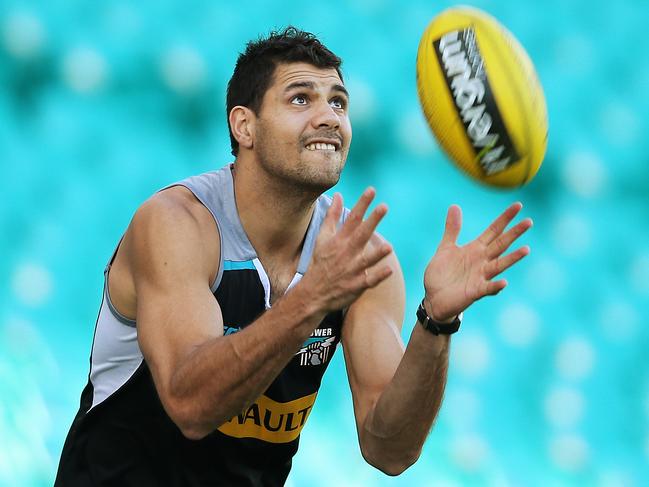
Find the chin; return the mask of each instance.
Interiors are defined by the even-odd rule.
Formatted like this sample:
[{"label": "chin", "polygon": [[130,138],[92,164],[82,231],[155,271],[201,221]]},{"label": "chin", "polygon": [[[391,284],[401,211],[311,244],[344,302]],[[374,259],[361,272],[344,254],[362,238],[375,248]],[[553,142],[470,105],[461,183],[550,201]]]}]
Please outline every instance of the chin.
[{"label": "chin", "polygon": [[301,159],[298,170],[290,171],[286,175],[297,188],[301,188],[306,191],[321,193],[336,185],[339,181],[344,164],[337,160],[317,161]]},{"label": "chin", "polygon": [[304,191],[311,193],[318,196],[336,185],[340,179],[339,175],[330,177],[321,177],[324,175],[319,175],[320,177],[315,178],[311,178],[308,180],[302,180],[301,185]]},{"label": "chin", "polygon": [[342,167],[334,169],[332,167],[330,171],[321,171],[313,175],[312,181],[314,186],[317,186],[321,188],[321,193],[335,186],[339,182],[342,170]]},{"label": "chin", "polygon": [[337,157],[316,158],[300,154],[294,162],[286,159],[279,164],[263,164],[266,172],[282,186],[287,193],[306,196],[310,198],[316,198],[337,184],[345,164],[345,158],[343,154],[336,154]]}]

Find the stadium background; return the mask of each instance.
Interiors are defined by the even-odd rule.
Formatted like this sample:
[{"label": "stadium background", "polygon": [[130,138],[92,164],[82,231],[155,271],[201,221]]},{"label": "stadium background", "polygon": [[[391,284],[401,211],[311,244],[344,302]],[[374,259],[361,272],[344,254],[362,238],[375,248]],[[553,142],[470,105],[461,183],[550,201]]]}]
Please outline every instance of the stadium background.
[{"label": "stadium background", "polygon": [[330,368],[288,480],[291,486],[444,485],[556,485],[641,486],[649,479],[649,390],[647,357],[649,281],[648,159],[649,62],[646,35],[649,7],[645,0],[550,0],[543,2],[489,0],[470,2],[496,16],[519,38],[534,60],[549,101],[550,134],[547,158],[534,182],[514,192],[491,191],[466,179],[444,159],[425,126],[416,96],[414,66],[419,37],[429,20],[451,2],[371,0],[317,2],[251,1],[241,4],[192,0],[181,2],[1,1],[0,6],[0,439],[0,486],[44,486],[52,483],[62,445],[87,377],[89,348],[101,295],[103,267],[136,207],[156,189],[186,176],[215,169],[231,160],[224,111],[225,86],[245,41],[289,22],[316,33],[344,59],[354,133],[351,153],[339,189],[350,203],[371,183],[391,209],[380,230],[392,241],[404,267],[408,299],[404,338],[408,338],[422,291],[421,274],[441,234],[446,206],[455,201],[464,208],[463,243],[474,236],[512,200],[521,200],[536,225],[524,241],[532,246],[532,256],[506,275],[511,284],[501,296],[484,300],[467,312],[462,331],[454,337],[449,381],[443,411],[418,463],[399,478],[388,478],[364,463],[358,449],[349,394],[340,350]]}]

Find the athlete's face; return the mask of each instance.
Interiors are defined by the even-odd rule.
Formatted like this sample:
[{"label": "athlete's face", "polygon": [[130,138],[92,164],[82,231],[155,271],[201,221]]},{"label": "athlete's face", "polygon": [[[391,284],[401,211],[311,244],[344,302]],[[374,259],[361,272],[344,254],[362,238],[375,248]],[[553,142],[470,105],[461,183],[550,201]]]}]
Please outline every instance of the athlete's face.
[{"label": "athlete's face", "polygon": [[346,160],[351,139],[351,127],[348,115],[348,95],[343,83],[335,69],[321,69],[306,63],[289,63],[277,65],[272,83],[265,94],[256,122],[254,146],[260,165],[271,175],[288,182],[300,189],[322,193],[337,183]]}]

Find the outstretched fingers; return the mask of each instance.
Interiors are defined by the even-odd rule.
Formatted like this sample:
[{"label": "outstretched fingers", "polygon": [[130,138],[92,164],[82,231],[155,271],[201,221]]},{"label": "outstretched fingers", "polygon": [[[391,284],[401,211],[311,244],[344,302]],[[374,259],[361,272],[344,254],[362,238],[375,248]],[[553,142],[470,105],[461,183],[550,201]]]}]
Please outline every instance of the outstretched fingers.
[{"label": "outstretched fingers", "polygon": [[500,235],[489,244],[487,250],[487,255],[491,258],[499,256],[509,248],[511,244],[533,226],[533,222],[530,218],[526,218],[508,230],[504,233]]},{"label": "outstretched fingers", "polygon": [[375,196],[375,189],[369,186],[362,194],[350,212],[341,231],[342,234],[347,235],[351,234],[363,221],[364,216]]},{"label": "outstretched fingers", "polygon": [[504,278],[500,280],[487,282],[485,288],[483,295],[485,296],[489,295],[492,296],[497,294],[501,291],[507,286],[507,282]]},{"label": "outstretched fingers", "polygon": [[377,265],[393,251],[392,246],[387,242],[383,241],[376,245],[368,245],[358,258],[359,272],[363,274],[365,287],[373,287],[389,276],[392,272],[391,268],[386,262],[382,265]]},{"label": "outstretched fingers", "polygon": [[361,262],[361,266],[366,269],[371,268],[392,252],[392,246],[386,242],[382,242],[381,244],[374,246],[369,250],[363,252],[360,258]]},{"label": "outstretched fingers", "polygon": [[503,272],[519,261],[530,253],[530,246],[524,246],[502,257],[495,258],[486,265],[485,272],[485,278],[489,280]]},{"label": "outstretched fingers", "polygon": [[387,264],[385,265],[377,266],[374,268],[368,269],[365,275],[365,286],[368,288],[372,288],[376,286],[389,277],[393,272],[392,268]]},{"label": "outstretched fingers", "polygon": [[499,217],[494,220],[484,232],[477,238],[486,245],[490,244],[495,239],[502,234],[502,233],[507,226],[520,211],[523,203],[517,202],[508,207]]},{"label": "outstretched fingers", "polygon": [[462,224],[462,213],[461,208],[457,205],[451,205],[448,210],[445,226],[445,230],[442,239],[442,244],[455,244],[460,232]]},{"label": "outstretched fingers", "polygon": [[335,232],[342,213],[343,204],[342,197],[339,193],[335,193],[332,199],[332,202],[326,214],[325,218],[323,222],[323,227],[331,232]]},{"label": "outstretched fingers", "polygon": [[371,238],[380,222],[387,213],[387,206],[381,202],[369,215],[356,229],[352,238],[353,243],[358,247],[364,247]]}]

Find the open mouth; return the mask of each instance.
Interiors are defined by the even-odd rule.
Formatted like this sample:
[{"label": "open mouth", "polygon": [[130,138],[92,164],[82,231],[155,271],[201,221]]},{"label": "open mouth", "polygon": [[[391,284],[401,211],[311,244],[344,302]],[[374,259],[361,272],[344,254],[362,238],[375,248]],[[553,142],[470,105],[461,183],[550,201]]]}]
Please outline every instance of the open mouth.
[{"label": "open mouth", "polygon": [[305,145],[305,148],[310,151],[314,151],[335,152],[340,150],[342,145],[342,141],[337,138],[332,138],[328,137],[326,138],[313,140]]},{"label": "open mouth", "polygon": [[337,149],[335,145],[333,145],[335,144],[315,142],[317,143],[311,143],[307,145],[306,144],[306,149],[312,151],[320,150],[323,151],[328,151],[335,152]]}]

